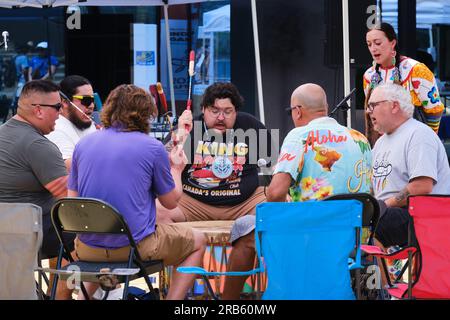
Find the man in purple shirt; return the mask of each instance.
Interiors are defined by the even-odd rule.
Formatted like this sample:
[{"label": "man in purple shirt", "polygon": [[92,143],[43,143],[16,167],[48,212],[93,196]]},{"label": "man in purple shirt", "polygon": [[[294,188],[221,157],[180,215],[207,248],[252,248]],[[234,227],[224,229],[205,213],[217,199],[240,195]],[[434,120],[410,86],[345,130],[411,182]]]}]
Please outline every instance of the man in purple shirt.
[{"label": "man in purple shirt", "polygon": [[[189,228],[165,224],[156,224],[155,198],[165,207],[171,209],[176,207],[181,196],[181,174],[186,163],[184,153],[180,147],[171,152],[170,159],[162,143],[149,136],[149,119],[156,114],[156,108],[150,95],[143,90],[133,85],[121,85],[111,92],[102,111],[102,119],[105,129],[87,136],[76,145],[72,160],[72,168],[69,179],[69,196],[76,196],[96,198],[107,202],[117,209],[124,217],[137,244],[139,252],[144,260],[151,259],[162,259],[165,265],[183,266],[201,265],[206,241],[204,235]],[[80,260],[95,261],[122,261],[128,259],[129,243],[125,236],[101,235],[78,235],[75,244],[76,253]],[[187,291],[193,284],[196,275],[181,274],[174,271],[167,299],[183,299]]]}]

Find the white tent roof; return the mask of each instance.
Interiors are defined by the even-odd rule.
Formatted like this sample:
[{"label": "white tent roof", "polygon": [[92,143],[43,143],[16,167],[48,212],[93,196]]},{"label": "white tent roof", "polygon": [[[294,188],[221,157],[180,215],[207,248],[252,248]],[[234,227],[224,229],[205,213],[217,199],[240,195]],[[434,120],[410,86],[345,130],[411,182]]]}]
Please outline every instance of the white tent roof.
[{"label": "white tent roof", "polygon": [[[417,2],[416,6],[417,16],[416,14],[417,25],[430,25],[440,23],[445,24],[449,24],[450,8],[450,0],[416,0]],[[397,11],[398,9],[397,0],[383,0],[382,4],[383,16],[383,20],[392,24],[397,29],[397,19],[398,15]]]},{"label": "white tent roof", "polygon": [[[40,8],[46,6],[51,6],[55,7],[60,6],[76,5],[85,6],[163,6],[164,2],[160,0],[126,0],[128,1],[120,0],[0,0],[0,7],[36,7]],[[168,5],[172,5],[190,3],[210,1],[215,1],[213,0],[168,0]]]},{"label": "white tent roof", "polygon": [[202,28],[203,32],[215,32],[230,31],[230,5],[226,5],[224,6],[204,13],[203,18],[203,26]]}]

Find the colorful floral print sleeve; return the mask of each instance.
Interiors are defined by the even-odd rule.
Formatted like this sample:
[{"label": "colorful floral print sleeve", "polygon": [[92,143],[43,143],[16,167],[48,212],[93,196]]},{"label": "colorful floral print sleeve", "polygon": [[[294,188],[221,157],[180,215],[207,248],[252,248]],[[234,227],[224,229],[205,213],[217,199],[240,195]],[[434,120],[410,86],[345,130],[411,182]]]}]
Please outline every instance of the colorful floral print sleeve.
[{"label": "colorful floral print sleeve", "polygon": [[364,135],[354,130],[350,130],[340,125],[333,118],[323,117],[312,121],[306,126],[293,129],[284,140],[278,161],[274,171],[274,175],[278,173],[288,173],[292,179],[290,194],[293,201],[319,200],[334,194],[344,193],[371,192],[371,150],[368,142]]},{"label": "colorful floral print sleeve", "polygon": [[[444,108],[444,106],[440,99],[439,93],[434,75],[424,64],[410,58],[404,57],[399,64],[400,78],[402,86],[409,91],[411,95],[412,103],[417,107],[421,107],[425,116],[427,124],[436,132],[438,131],[441,118]],[[383,83],[394,81],[394,67],[388,69],[380,68],[377,76],[374,66],[365,71],[363,83],[365,94],[367,95],[371,87],[374,87],[374,82]]]}]

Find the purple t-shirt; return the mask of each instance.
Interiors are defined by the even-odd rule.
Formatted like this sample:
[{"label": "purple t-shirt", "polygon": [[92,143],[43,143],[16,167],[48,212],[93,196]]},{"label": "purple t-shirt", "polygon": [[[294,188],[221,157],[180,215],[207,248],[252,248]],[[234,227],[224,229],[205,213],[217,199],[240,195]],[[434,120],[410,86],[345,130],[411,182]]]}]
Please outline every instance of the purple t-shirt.
[{"label": "purple t-shirt", "polygon": [[[70,190],[77,191],[80,197],[97,198],[110,204],[120,212],[127,223],[136,242],[140,241],[155,231],[155,222],[156,218],[155,199],[158,195],[163,195],[174,189],[175,185],[170,170],[170,165],[167,153],[161,142],[141,132],[120,132],[113,128],[109,128],[91,134],[82,139],[76,146],[73,154],[71,171],[68,186]],[[82,242],[93,247],[110,248],[126,247],[129,243],[125,236],[103,235],[82,235],[78,235]]]}]

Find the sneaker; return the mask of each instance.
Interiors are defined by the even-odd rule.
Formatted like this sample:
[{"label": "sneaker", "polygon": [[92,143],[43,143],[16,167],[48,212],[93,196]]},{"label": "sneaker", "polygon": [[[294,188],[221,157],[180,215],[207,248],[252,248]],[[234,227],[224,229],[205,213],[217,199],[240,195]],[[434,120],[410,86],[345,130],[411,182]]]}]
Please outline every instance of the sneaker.
[{"label": "sneaker", "polygon": [[[106,298],[106,300],[122,300],[123,294],[123,290],[125,290],[121,287],[120,287],[113,290],[110,290]],[[98,300],[105,300],[106,291],[100,288],[98,288],[92,297],[93,299]]]}]

